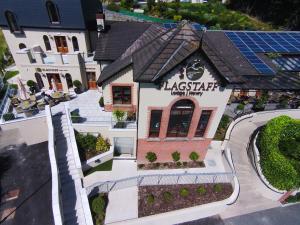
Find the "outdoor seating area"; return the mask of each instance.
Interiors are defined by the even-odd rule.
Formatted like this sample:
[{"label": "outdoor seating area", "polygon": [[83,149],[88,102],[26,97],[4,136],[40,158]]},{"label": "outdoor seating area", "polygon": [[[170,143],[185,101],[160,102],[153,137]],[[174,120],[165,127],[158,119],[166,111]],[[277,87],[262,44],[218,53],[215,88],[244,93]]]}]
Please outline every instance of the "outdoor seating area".
[{"label": "outdoor seating area", "polygon": [[37,115],[41,113],[45,110],[45,106],[48,105],[52,107],[62,102],[71,100],[72,96],[68,93],[65,93],[57,90],[57,89],[54,85],[51,90],[42,90],[38,91],[34,88],[27,84],[30,91],[28,91],[20,79],[18,82],[18,92],[12,95],[9,95],[10,103],[6,113],[3,114],[2,119],[6,121],[22,118],[26,118],[31,117]]}]

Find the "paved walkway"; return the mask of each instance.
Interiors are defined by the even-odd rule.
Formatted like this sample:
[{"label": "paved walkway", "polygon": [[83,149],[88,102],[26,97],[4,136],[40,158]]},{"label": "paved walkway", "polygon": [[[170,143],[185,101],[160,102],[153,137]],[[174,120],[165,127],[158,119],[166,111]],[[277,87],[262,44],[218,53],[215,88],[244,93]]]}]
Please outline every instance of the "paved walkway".
[{"label": "paved walkway", "polygon": [[247,154],[247,147],[252,133],[259,127],[263,125],[272,118],[282,115],[288,115],[295,118],[300,118],[300,110],[296,110],[292,111],[280,111],[259,113],[252,118],[246,119],[237,124],[233,129],[228,146],[231,150],[234,164],[236,169],[238,179],[240,183],[240,194],[235,204],[231,205],[225,212],[221,214],[222,219],[254,212],[279,206],[281,204],[277,201],[281,195],[275,193],[266,187],[259,178],[252,167]]}]

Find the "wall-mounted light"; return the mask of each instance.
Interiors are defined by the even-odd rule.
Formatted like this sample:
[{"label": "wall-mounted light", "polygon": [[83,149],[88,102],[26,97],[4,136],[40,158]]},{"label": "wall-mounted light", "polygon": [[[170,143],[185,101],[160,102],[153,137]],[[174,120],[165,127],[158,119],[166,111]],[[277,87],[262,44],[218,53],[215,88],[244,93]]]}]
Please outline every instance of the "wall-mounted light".
[{"label": "wall-mounted light", "polygon": [[65,79],[65,75],[63,74],[61,74],[61,77]]},{"label": "wall-mounted light", "polygon": [[46,74],[42,73],[42,77],[46,78]]},{"label": "wall-mounted light", "polygon": [[71,38],[70,35],[69,37],[68,35],[67,37],[70,42]]}]

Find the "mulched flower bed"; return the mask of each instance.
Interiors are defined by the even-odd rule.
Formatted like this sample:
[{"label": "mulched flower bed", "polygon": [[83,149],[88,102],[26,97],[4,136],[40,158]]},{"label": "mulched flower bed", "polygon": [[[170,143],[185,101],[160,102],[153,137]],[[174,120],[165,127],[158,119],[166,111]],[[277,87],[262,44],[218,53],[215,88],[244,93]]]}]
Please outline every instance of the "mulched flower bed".
[{"label": "mulched flower bed", "polygon": [[[168,185],[143,186],[139,187],[139,195],[138,216],[141,217],[152,215],[179,209],[186,208],[209,203],[223,200],[227,198],[232,194],[233,190],[231,183],[221,183],[216,185],[212,184],[190,184]],[[188,194],[184,196],[183,189],[184,188],[188,190]],[[166,194],[167,191],[170,194]],[[201,189],[199,192],[199,187]]]},{"label": "mulched flower bed", "polygon": [[191,168],[198,168],[205,167],[205,163],[202,161],[191,161],[187,162],[173,162],[157,163],[139,164],[138,165],[138,169],[144,170],[161,169],[174,169]]}]

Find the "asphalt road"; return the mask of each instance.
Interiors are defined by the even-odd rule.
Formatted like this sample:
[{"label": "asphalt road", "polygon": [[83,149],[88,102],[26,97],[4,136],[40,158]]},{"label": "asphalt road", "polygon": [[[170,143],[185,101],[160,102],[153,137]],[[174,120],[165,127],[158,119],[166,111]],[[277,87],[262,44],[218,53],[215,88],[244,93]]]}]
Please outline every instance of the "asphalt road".
[{"label": "asphalt road", "polygon": [[223,220],[219,216],[215,216],[194,221],[183,223],[179,225],[300,225],[300,219],[299,215],[300,211],[300,203],[285,207],[279,207],[271,209],[256,212]]}]

